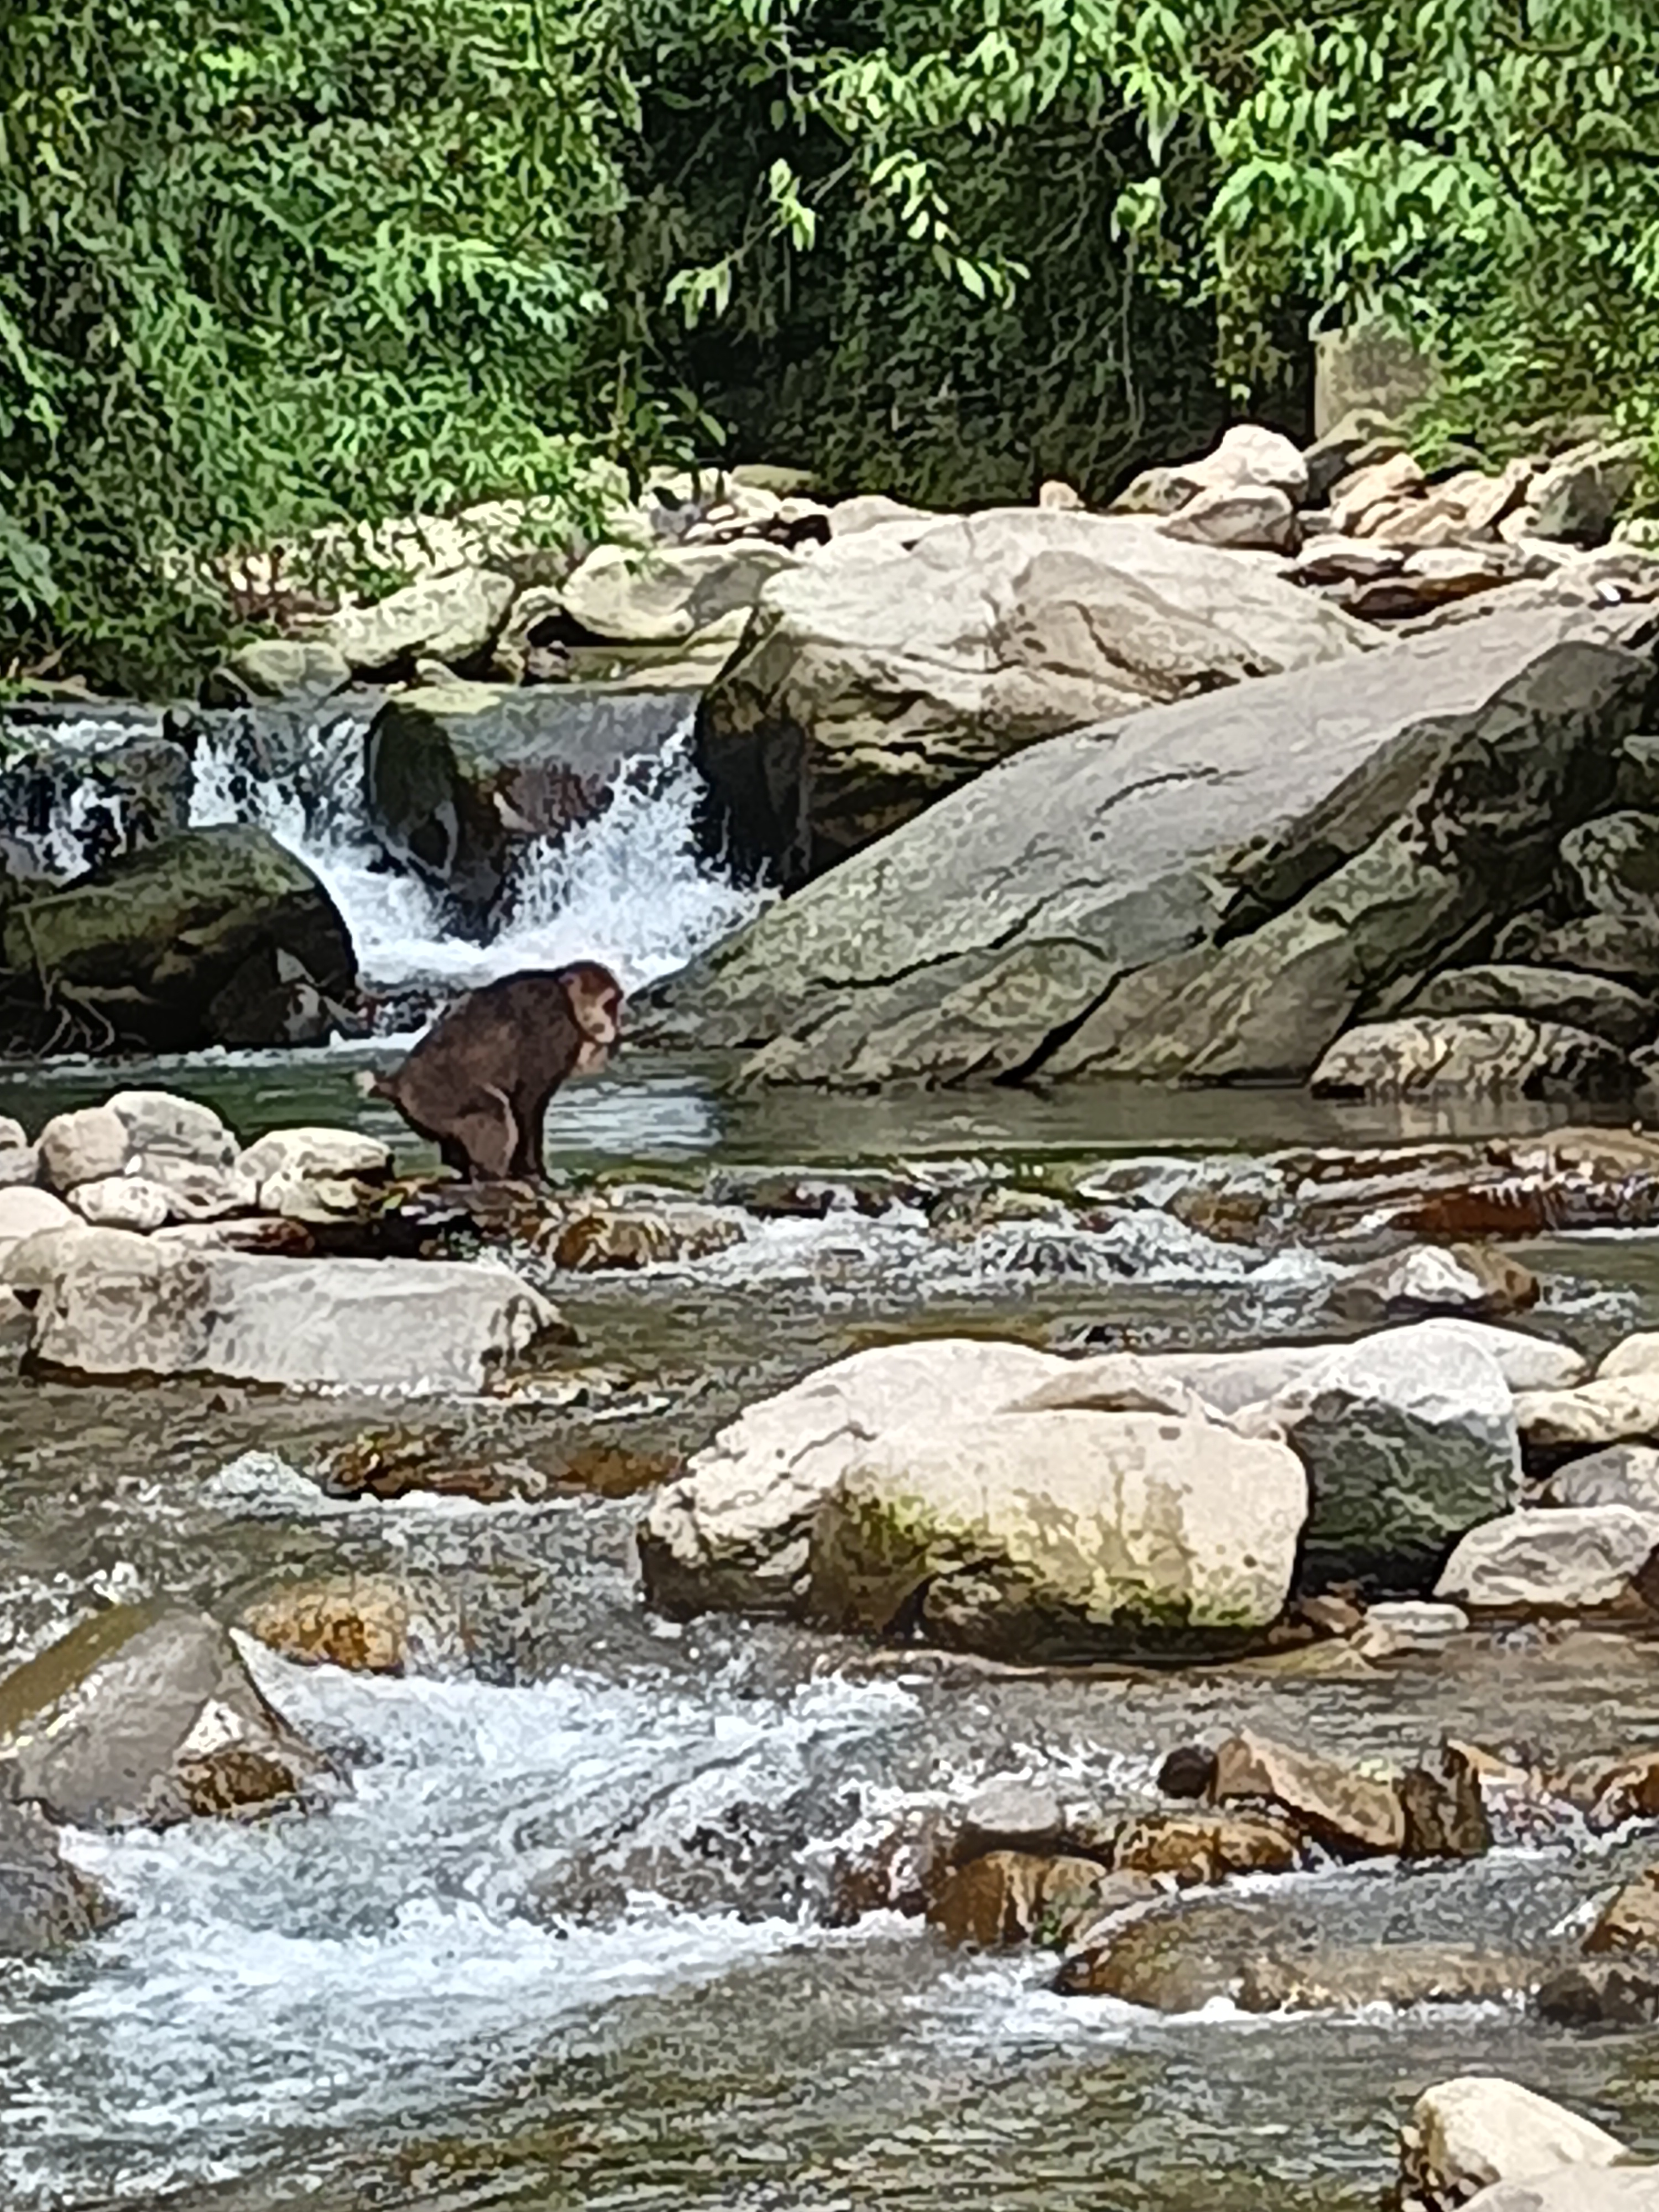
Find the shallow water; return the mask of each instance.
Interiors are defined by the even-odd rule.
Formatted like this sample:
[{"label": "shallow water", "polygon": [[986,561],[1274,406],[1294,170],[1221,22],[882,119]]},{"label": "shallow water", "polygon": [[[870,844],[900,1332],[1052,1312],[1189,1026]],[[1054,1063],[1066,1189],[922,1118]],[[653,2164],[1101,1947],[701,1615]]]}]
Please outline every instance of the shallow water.
[{"label": "shallow water", "polygon": [[[628,2208],[1058,2208],[1058,2212],[1354,2212],[1378,2203],[1406,2105],[1432,2078],[1491,2067],[1559,2095],[1659,2154],[1659,2036],[1565,2039],[1498,2006],[1437,2016],[1164,2021],[1048,1993],[1052,1959],[966,1960],[896,1917],[829,1926],[833,1863],[907,1805],[959,1804],[985,1775],[1046,1774],[1078,1802],[1137,1802],[1171,1744],[1241,1722],[1349,1756],[1419,1757],[1446,1731],[1583,1750],[1659,1739],[1659,1644],[1532,1632],[1472,1639],[1456,1660],[1347,1683],[1236,1669],[1146,1680],[1003,1678],[765,1625],[654,1623],[638,1603],[630,1534],[638,1504],[557,1492],[542,1505],[239,1504],[216,1474],[253,1447],[301,1465],[386,1409],[180,1385],[131,1392],[23,1385],[0,1350],[0,1659],[21,1658],[108,1597],[169,1592],[232,1615],[245,1589],[282,1566],[389,1568],[436,1578],[465,1621],[409,1679],[380,1682],[254,1657],[273,1701],[342,1754],[351,1784],[325,1814],[74,1844],[132,1910],[125,1922],[52,1968],[0,1968],[0,2193],[29,2212],[130,2205]],[[1121,1250],[1107,1270],[1078,1276],[1063,1244],[999,1232],[943,1255],[899,1214],[776,1224],[706,1264],[556,1286],[586,1340],[566,1364],[615,1371],[617,1396],[595,1411],[503,1401],[410,1409],[455,1455],[556,1471],[572,1446],[595,1435],[683,1452],[744,1398],[876,1334],[953,1327],[1042,1340],[1090,1318],[1186,1343],[1305,1329],[1321,1280],[1201,1240]],[[556,1101],[550,1145],[562,1166],[687,1178],[712,1164],[1038,1163],[1425,1134],[1421,1127],[1268,1093],[1191,1097],[1129,1090],[889,1101],[726,1096],[718,1064],[690,1067],[635,1057]],[[1280,1888],[1277,1908],[1335,1930],[1539,1936],[1612,1885],[1638,1845],[1592,1845],[1569,1832],[1455,1873],[1336,1873]],[[357,1052],[122,1070],[210,1098],[243,1131],[319,1118],[397,1132],[350,1087]],[[1648,1240],[1564,1239],[1540,1250],[1557,1329],[1589,1340],[1659,1314],[1659,1249]],[[0,1106],[27,1121],[111,1088],[108,1069],[12,1070]]]}]

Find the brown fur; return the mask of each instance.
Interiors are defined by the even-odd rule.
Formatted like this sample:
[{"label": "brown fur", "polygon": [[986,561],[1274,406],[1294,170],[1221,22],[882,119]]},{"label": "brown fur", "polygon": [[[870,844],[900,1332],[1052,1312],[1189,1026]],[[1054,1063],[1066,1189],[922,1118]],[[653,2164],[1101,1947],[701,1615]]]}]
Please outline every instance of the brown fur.
[{"label": "brown fur", "polygon": [[543,1174],[544,1120],[550,1097],[573,1073],[598,1072],[617,1037],[624,994],[613,975],[598,963],[585,961],[556,971],[531,970],[500,979],[464,996],[447,1010],[392,1074],[375,1076],[365,1085],[369,1093],[390,1099],[414,1130],[437,1144],[444,1163],[468,1180],[483,1182],[539,1178]]}]

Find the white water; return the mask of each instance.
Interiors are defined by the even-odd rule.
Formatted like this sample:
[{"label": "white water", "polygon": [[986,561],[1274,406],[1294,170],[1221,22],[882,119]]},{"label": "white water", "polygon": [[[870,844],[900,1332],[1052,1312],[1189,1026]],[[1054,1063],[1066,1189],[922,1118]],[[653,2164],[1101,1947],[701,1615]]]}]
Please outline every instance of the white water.
[{"label": "white water", "polygon": [[362,724],[346,718],[318,726],[309,741],[306,790],[289,779],[251,775],[226,737],[204,737],[196,754],[191,821],[198,826],[240,822],[259,824],[305,861],[325,884],[351,932],[364,983],[382,989],[428,984],[447,988],[469,988],[519,969],[592,957],[610,965],[629,991],[673,970],[752,917],[764,896],[741,887],[700,858],[692,835],[698,784],[690,752],[690,720],[661,753],[625,765],[605,812],[565,836],[529,846],[500,928],[487,945],[470,945],[446,931],[438,900],[416,877],[387,868],[367,819],[362,791]]}]

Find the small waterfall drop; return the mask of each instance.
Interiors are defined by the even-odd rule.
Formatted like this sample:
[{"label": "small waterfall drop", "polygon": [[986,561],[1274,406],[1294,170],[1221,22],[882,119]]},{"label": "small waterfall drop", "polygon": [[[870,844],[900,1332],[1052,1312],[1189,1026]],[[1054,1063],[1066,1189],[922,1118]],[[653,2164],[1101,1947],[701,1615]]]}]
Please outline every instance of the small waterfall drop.
[{"label": "small waterfall drop", "polygon": [[526,845],[492,938],[483,945],[465,941],[447,927],[440,895],[385,856],[365,813],[361,761],[366,721],[349,714],[316,722],[282,763],[256,757],[236,720],[204,729],[196,744],[191,823],[256,823],[306,861],[330,891],[351,931],[365,985],[382,993],[469,988],[515,969],[590,957],[611,965],[630,990],[674,969],[754,915],[765,895],[741,886],[698,854],[693,829],[700,785],[691,756],[690,713],[666,745],[625,763],[602,812],[556,839]]}]

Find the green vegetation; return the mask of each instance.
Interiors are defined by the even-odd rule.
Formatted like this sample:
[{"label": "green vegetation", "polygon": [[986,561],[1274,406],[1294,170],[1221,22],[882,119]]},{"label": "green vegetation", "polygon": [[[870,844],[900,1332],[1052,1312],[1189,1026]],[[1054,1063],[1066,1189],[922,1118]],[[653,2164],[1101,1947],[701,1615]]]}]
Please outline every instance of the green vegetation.
[{"label": "green vegetation", "polygon": [[1389,313],[1438,349],[1449,369],[1437,428],[1500,448],[1507,426],[1548,413],[1613,411],[1645,434],[1659,416],[1659,0],[1354,0],[1298,10],[1250,0],[10,0],[0,64],[0,672],[37,666],[54,651],[101,681],[148,688],[181,679],[227,629],[205,561],[301,530],[538,491],[579,517],[597,496],[590,462],[724,453],[811,465],[834,489],[877,488],[933,501],[1026,496],[1050,473],[1102,496],[1144,461],[1201,444],[1235,403],[1297,426],[1310,321]]}]

